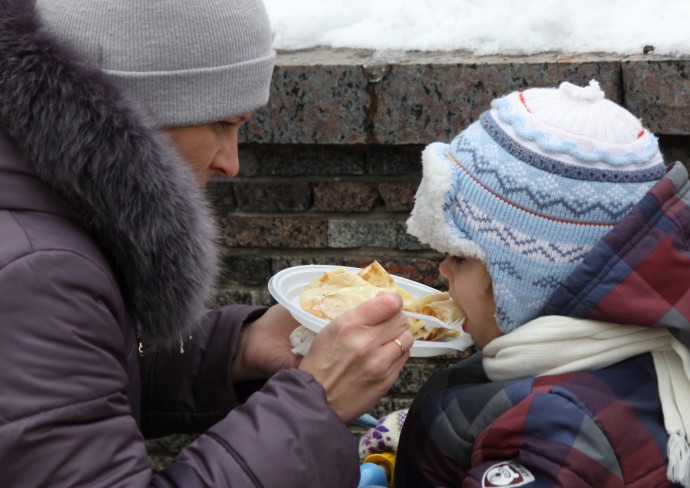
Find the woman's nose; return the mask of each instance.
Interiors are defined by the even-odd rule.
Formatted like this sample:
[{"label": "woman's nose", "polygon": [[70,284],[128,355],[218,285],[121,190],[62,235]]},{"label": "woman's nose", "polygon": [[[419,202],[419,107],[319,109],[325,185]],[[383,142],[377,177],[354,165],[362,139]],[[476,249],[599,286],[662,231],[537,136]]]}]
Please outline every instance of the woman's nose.
[{"label": "woman's nose", "polygon": [[238,150],[238,136],[239,126],[231,126],[226,129],[223,132],[220,148],[210,167],[217,173],[222,176],[230,178],[237,175],[240,168]]}]

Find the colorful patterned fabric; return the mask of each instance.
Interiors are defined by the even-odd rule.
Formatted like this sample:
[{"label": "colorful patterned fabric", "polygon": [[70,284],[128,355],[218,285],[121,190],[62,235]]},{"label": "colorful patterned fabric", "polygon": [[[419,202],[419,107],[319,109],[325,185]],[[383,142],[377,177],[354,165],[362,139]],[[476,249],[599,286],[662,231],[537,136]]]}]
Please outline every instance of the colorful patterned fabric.
[{"label": "colorful patterned fabric", "polygon": [[503,462],[517,463],[535,478],[534,486],[597,487],[670,486],[666,476],[666,434],[661,416],[661,407],[656,391],[656,376],[650,354],[642,355],[602,370],[491,383],[484,375],[479,353],[435,379],[423,389],[408,415],[399,444],[395,473],[396,487],[481,487],[494,466]]},{"label": "colorful patterned fabric", "polygon": [[396,453],[401,430],[407,414],[407,409],[401,409],[393,412],[379,419],[376,426],[369,429],[361,438],[359,444],[359,451],[360,459],[364,460],[368,455],[383,452],[389,452]]},{"label": "colorful patterned fabric", "polygon": [[[493,476],[514,476],[502,479],[506,486],[523,486],[612,487],[672,486],[667,478],[666,434],[659,396],[656,372],[650,354],[636,356],[603,369],[491,383],[483,369],[481,352],[429,380],[411,406],[399,441],[395,477],[397,487],[458,486],[500,486]],[[614,230],[603,238],[552,296],[541,315],[560,315],[668,328],[687,346],[690,333],[690,251],[687,238],[690,231],[690,186],[687,170],[677,162]]]},{"label": "colorful patterned fabric", "polygon": [[600,242],[579,267],[555,292],[544,310],[543,315],[557,314],[620,323],[631,323],[670,329],[679,340],[690,347],[690,254],[687,241],[690,236],[690,192],[687,169],[677,162],[664,178],[644,197],[627,218]]}]

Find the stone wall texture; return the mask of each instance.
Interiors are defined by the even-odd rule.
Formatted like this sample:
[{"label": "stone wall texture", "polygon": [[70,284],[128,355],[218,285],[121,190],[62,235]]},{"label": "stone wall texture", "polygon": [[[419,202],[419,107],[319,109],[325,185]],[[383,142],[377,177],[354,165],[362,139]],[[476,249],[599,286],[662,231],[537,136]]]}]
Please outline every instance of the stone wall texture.
[{"label": "stone wall texture", "polygon": [[[442,289],[444,285],[436,269],[442,257],[406,234],[405,225],[421,175],[420,155],[424,145],[434,141],[446,141],[476,119],[493,98],[517,89],[538,86],[557,86],[562,80],[584,85],[596,78],[609,97],[640,117],[644,125],[658,135],[666,159],[690,163],[690,60],[644,55],[625,57],[602,54],[580,55],[546,54],[523,57],[475,57],[461,53],[376,53],[360,50],[316,49],[278,54],[268,106],[259,109],[241,132],[241,173],[232,180],[213,179],[207,188],[219,223],[224,269],[214,303],[274,304],[265,284],[273,274],[287,267],[303,264],[329,264],[363,266],[376,259],[392,273]],[[427,377],[458,360],[458,354],[432,358],[412,358],[391,391],[370,413],[376,417],[395,409],[406,407]],[[164,466],[191,437],[177,435],[148,443],[155,467]]]}]

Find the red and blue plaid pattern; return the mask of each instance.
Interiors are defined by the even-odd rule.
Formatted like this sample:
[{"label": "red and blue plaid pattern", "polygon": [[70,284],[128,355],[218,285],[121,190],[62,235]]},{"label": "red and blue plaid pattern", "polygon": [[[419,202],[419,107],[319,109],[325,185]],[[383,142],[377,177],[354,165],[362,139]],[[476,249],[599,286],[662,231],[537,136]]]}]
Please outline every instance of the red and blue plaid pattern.
[{"label": "red and blue plaid pattern", "polygon": [[582,263],[554,293],[541,315],[561,315],[619,323],[668,328],[686,345],[690,347],[690,250],[688,242],[690,235],[690,192],[687,169],[677,162],[662,180],[658,182],[622,222],[603,238]]},{"label": "red and blue plaid pattern", "polygon": [[[426,385],[410,408],[399,443],[396,463],[395,486],[419,488],[445,486],[481,487],[483,478],[491,466],[506,460],[518,462],[536,478],[533,486],[599,487],[670,486],[666,476],[666,445],[668,438],[664,428],[653,363],[650,354],[638,356],[601,370],[491,383],[484,375],[479,353],[436,377]],[[474,383],[483,376],[485,382]]]}]

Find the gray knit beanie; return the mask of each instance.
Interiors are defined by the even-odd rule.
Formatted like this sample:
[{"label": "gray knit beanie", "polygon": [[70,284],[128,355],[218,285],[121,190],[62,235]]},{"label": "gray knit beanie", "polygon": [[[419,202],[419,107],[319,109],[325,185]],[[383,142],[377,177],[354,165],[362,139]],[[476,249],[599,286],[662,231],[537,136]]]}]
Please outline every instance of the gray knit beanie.
[{"label": "gray knit beanie", "polygon": [[39,17],[46,31],[71,48],[85,62],[101,68],[127,96],[139,104],[160,127],[192,125],[223,120],[255,109],[267,103],[275,53],[272,49],[269,19],[262,0],[37,0],[36,6]]}]

